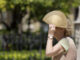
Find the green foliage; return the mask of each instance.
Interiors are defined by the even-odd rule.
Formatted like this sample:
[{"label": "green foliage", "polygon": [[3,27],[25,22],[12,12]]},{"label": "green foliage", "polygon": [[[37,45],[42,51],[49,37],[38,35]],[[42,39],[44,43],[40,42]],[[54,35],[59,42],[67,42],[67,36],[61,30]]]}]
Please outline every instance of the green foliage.
[{"label": "green foliage", "polygon": [[72,6],[76,7],[80,5],[80,0],[74,0],[74,3],[73,1]]},{"label": "green foliage", "polygon": [[0,10],[6,11],[4,10],[6,10],[6,6],[5,8],[7,2],[5,1],[7,0],[0,0]]},{"label": "green foliage", "polygon": [[[8,51],[3,52],[5,51],[0,52],[1,56],[0,54],[0,60],[30,60],[30,56],[31,56],[33,60],[40,60],[41,57],[42,60],[44,60],[45,58],[45,50],[40,51],[42,52],[42,54],[40,58],[40,54],[37,50],[32,50],[31,52],[29,51],[13,51],[7,52]],[[46,60],[50,60],[51,59],[47,57],[46,56]]]},{"label": "green foliage", "polygon": [[[14,9],[16,5],[20,5],[21,9],[21,10],[30,9],[31,15],[31,17],[35,17],[34,16],[38,18],[39,20],[42,19],[42,18],[44,15],[46,13],[53,10],[58,10],[56,9],[61,10],[66,13],[69,13],[69,9],[72,7],[77,7],[80,3],[80,1],[78,0],[0,0],[0,9],[1,11],[12,10]],[[26,6],[26,7],[25,8],[25,6]]]},{"label": "green foliage", "polygon": [[[14,8],[16,6],[14,5],[21,4],[19,5],[26,4],[24,5],[37,4],[38,6],[38,3],[43,6],[46,7],[51,7],[52,6],[54,8],[62,8],[66,10],[67,9],[71,6],[78,6],[80,3],[80,1],[78,0],[0,0],[0,9],[7,8]],[[6,6],[7,6],[7,7],[6,8]]]},{"label": "green foliage", "polygon": [[30,20],[32,19],[36,20],[34,19],[35,17],[37,21],[38,20],[42,21],[42,19],[46,13],[49,13],[47,12],[55,10],[59,10],[63,11],[67,16],[68,12],[69,14],[70,8],[75,7],[77,7],[80,3],[80,1],[78,0],[0,0],[0,13],[2,11],[3,12],[7,10],[8,12],[10,10],[12,13],[13,17],[16,17],[12,19],[14,20],[13,21],[17,24],[15,24],[15,28],[13,29],[18,30],[17,27],[18,23],[21,23],[21,21],[24,15],[25,16],[28,12],[29,17],[30,18],[26,20]]}]

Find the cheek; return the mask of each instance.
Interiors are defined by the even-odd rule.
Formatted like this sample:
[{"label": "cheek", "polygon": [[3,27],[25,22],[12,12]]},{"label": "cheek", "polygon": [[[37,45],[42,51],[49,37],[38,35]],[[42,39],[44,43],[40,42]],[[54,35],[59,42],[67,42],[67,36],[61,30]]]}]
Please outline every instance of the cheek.
[{"label": "cheek", "polygon": [[55,31],[54,33],[54,37],[56,37],[57,36],[57,32]]}]

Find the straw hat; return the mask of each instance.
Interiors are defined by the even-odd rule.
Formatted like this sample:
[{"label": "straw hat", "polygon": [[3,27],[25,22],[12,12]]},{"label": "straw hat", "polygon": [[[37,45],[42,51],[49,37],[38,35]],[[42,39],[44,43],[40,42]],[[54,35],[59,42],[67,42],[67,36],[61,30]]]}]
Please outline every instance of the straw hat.
[{"label": "straw hat", "polygon": [[52,11],[47,14],[44,16],[43,21],[47,23],[48,24],[54,24],[56,27],[67,28],[67,19],[63,12],[56,10],[57,11]]}]

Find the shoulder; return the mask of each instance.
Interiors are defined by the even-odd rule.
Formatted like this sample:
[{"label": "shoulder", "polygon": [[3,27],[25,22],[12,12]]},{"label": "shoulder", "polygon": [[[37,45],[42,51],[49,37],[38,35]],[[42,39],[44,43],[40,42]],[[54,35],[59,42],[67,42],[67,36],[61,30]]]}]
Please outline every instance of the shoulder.
[{"label": "shoulder", "polygon": [[66,37],[67,39],[72,40],[74,40],[70,37]]},{"label": "shoulder", "polygon": [[75,44],[74,40],[70,37],[66,37],[70,44],[75,45]]},{"label": "shoulder", "polygon": [[70,37],[67,37],[67,38],[69,42],[69,50],[74,51],[76,52],[77,50],[74,40]]}]

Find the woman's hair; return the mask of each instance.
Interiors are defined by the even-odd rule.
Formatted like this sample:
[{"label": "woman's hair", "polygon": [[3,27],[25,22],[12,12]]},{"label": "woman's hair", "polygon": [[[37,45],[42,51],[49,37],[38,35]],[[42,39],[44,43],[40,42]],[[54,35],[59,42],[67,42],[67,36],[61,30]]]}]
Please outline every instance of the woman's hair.
[{"label": "woman's hair", "polygon": [[64,35],[66,37],[73,35],[72,34],[72,32],[68,30],[65,30]]},{"label": "woman's hair", "polygon": [[72,34],[72,21],[68,19],[67,20],[67,28],[65,30],[65,34],[64,32],[65,36],[71,36]]}]

